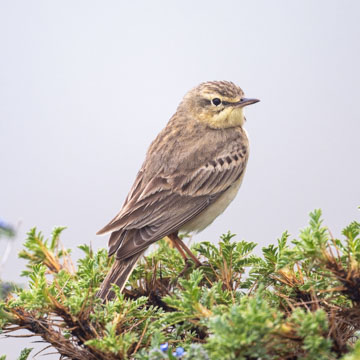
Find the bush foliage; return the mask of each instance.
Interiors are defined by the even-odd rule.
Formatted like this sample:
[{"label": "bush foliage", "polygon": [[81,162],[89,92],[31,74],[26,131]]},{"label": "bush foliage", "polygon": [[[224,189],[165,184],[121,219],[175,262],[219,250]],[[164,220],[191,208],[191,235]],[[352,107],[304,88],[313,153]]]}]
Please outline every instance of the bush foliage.
[{"label": "bush foliage", "polygon": [[[262,249],[263,257],[252,254],[256,244],[244,241],[237,242],[232,234],[223,235],[218,245],[203,241],[192,248],[204,265],[197,268],[190,260],[185,263],[177,251],[165,240],[160,241],[157,248],[140,262],[131,276],[123,293],[116,290],[115,300],[103,304],[95,295],[113,259],[109,259],[104,249],[95,252],[87,245],[80,246],[83,256],[74,267],[69,252],[62,247],[59,238],[63,228],[56,228],[48,241],[35,228],[30,231],[20,256],[27,260],[27,270],[22,274],[28,278],[28,289],[19,289],[0,304],[0,329],[9,336],[21,329],[27,329],[31,334],[39,336],[64,358],[80,360],[113,359],[248,359],[335,359],[354,360],[360,358],[360,344],[357,340],[360,328],[360,223],[354,221],[343,230],[341,239],[336,239],[322,223],[320,209],[310,214],[310,223],[300,234],[298,239],[289,242],[289,235],[286,231],[277,242]],[[31,349],[24,349],[21,359],[26,359]]]}]

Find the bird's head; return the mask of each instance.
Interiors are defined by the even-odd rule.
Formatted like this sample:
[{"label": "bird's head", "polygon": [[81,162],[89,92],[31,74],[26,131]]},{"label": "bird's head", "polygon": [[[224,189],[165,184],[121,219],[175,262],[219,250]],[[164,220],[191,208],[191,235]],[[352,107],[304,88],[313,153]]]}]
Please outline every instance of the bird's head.
[{"label": "bird's head", "polygon": [[245,119],[243,111],[245,106],[258,102],[260,100],[245,98],[242,89],[231,82],[225,81],[213,81],[203,83],[188,92],[179,107],[179,110],[189,112],[191,117],[205,123],[212,128],[219,129],[239,126],[243,126]]}]

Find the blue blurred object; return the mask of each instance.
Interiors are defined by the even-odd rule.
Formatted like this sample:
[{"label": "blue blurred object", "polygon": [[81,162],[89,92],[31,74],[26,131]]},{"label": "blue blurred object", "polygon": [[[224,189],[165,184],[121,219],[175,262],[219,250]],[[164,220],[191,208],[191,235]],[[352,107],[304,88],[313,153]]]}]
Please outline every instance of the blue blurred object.
[{"label": "blue blurred object", "polygon": [[7,227],[7,223],[2,219],[0,217],[0,227],[5,228]]},{"label": "blue blurred object", "polygon": [[167,342],[165,343],[160,345],[160,350],[164,352],[166,352],[167,351],[169,346]]},{"label": "blue blurred object", "polygon": [[181,357],[181,356],[185,355],[185,351],[184,348],[180,347],[179,347],[175,349],[177,350],[172,354],[177,357]]},{"label": "blue blurred object", "polygon": [[2,231],[6,232],[7,236],[11,237],[15,235],[15,231],[13,227],[8,223],[2,219],[0,217],[0,230],[4,230]]}]

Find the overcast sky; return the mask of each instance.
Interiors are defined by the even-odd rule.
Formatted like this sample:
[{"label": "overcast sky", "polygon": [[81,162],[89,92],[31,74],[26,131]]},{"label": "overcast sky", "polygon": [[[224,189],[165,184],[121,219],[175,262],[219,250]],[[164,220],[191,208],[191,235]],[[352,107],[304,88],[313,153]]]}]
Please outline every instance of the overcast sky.
[{"label": "overcast sky", "polygon": [[[360,86],[360,3],[356,1],[274,1],[73,1],[1,1],[0,5],[0,155],[1,159],[0,194],[0,218],[19,226],[18,236],[1,275],[4,280],[23,281],[18,277],[25,264],[16,258],[27,231],[34,225],[47,236],[55,225],[68,226],[62,237],[65,246],[75,249],[79,244],[91,242],[94,248],[106,246],[108,238],[95,235],[119,210],[143,160],[147,147],[175,111],[183,95],[198,83],[209,80],[230,80],[242,87],[248,97],[260,98],[261,102],[246,109],[247,123],[251,149],[247,172],[238,196],[223,215],[205,231],[195,237],[194,241],[217,241],[219,235],[230,230],[240,238],[260,243],[259,247],[272,243],[287,229],[295,237],[308,222],[308,212],[322,207],[326,224],[338,238],[343,226],[359,218],[360,192],[359,182]],[[16,359],[20,349],[13,340],[0,340],[0,353],[9,353],[9,360]]]}]

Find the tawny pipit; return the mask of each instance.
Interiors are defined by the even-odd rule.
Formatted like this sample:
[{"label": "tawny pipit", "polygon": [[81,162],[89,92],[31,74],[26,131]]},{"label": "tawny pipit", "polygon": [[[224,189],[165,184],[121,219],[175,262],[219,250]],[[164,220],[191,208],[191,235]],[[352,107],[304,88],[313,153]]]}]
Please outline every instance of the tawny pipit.
[{"label": "tawny pipit", "polygon": [[151,244],[166,236],[170,238],[184,257],[187,252],[198,264],[199,262],[177,236],[178,231],[201,231],[220,215],[234,198],[240,187],[248,159],[249,147],[247,135],[243,127],[245,120],[243,108],[260,100],[244,98],[243,90],[231,82],[223,81],[215,81],[201,84],[187,93],[169,122],[149,147],[145,160],[119,214],[97,234],[111,232],[109,243],[109,256],[115,254],[116,260],[101,286],[98,296],[104,299],[109,299],[114,295],[111,290],[112,284],[117,284],[122,289],[140,257]]}]

